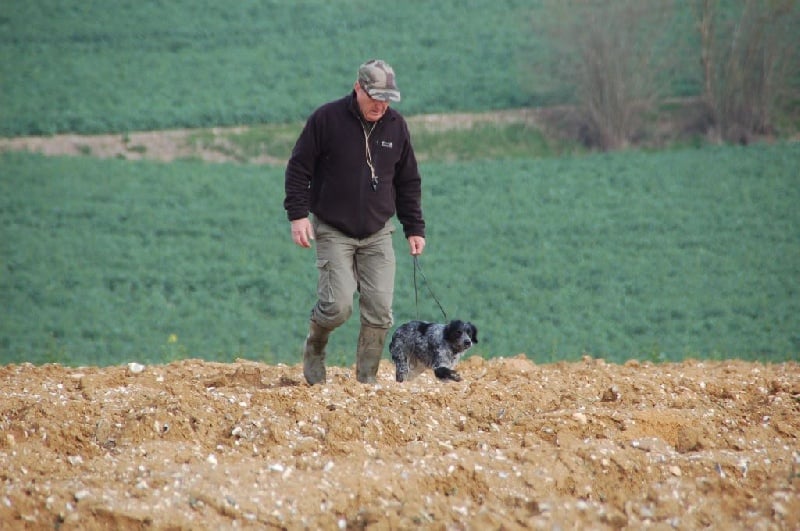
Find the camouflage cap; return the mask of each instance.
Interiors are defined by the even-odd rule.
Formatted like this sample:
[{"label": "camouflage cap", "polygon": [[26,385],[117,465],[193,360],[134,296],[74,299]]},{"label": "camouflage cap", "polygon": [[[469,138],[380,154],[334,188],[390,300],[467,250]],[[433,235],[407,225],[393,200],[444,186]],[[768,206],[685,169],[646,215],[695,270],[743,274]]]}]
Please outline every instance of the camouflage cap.
[{"label": "camouflage cap", "polygon": [[372,59],[366,62],[359,67],[358,74],[358,83],[367,93],[371,98],[382,101],[391,101],[398,102],[402,99],[399,90],[396,84],[395,74],[393,68],[387,63],[381,60]]}]

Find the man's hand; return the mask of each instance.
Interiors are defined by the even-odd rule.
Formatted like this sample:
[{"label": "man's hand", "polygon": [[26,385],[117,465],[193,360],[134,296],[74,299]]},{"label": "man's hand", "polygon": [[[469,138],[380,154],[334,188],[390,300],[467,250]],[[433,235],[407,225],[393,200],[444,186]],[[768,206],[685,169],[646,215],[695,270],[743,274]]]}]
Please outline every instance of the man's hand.
[{"label": "man's hand", "polygon": [[314,230],[308,217],[305,218],[297,219],[291,221],[291,232],[293,241],[299,246],[306,248],[311,248],[311,243],[314,239]]},{"label": "man's hand", "polygon": [[409,236],[408,239],[410,250],[410,254],[413,256],[417,256],[422,254],[426,242],[424,237],[418,236]]}]

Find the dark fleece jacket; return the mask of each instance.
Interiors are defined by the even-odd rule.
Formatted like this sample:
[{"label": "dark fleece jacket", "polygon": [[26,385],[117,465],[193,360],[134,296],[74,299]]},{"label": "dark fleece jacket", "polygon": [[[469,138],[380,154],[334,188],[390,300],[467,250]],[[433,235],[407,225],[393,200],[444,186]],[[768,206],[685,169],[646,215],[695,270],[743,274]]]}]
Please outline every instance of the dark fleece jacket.
[{"label": "dark fleece jacket", "polygon": [[321,220],[352,237],[363,238],[375,233],[396,213],[406,236],[425,236],[425,226],[421,205],[421,181],[406,122],[399,113],[389,108],[369,135],[370,150],[378,180],[377,191],[371,187],[371,172],[367,162],[364,126],[353,90],[349,95],[321,106],[309,118],[294,147],[285,172],[285,197],[284,204],[289,220],[301,219],[312,213]]}]

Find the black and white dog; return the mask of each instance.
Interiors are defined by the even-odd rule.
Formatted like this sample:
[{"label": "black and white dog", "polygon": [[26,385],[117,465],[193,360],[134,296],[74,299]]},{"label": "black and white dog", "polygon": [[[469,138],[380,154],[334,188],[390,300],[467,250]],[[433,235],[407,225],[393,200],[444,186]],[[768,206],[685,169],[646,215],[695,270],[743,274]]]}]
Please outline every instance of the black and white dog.
[{"label": "black and white dog", "polygon": [[446,324],[433,323],[421,321],[412,321],[404,324],[397,328],[392,337],[389,349],[396,367],[396,381],[403,382],[416,377],[428,368],[433,369],[435,376],[442,380],[460,381],[461,377],[454,369],[457,362],[472,345],[478,343],[476,326],[471,323],[458,320],[453,320]]}]

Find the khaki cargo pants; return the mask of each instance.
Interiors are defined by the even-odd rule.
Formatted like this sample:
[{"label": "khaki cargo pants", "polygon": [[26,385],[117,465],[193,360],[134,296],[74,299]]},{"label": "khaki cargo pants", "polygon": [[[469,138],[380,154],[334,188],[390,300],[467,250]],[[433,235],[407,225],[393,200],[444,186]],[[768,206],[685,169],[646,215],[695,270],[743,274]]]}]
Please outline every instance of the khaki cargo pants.
[{"label": "khaki cargo pants", "polygon": [[395,228],[391,220],[378,232],[364,239],[352,238],[318,219],[313,217],[318,274],[317,300],[310,317],[322,327],[333,329],[344,323],[352,315],[355,291],[359,291],[359,304],[361,324],[377,328],[390,328],[393,323],[392,307],[396,265],[392,237]]}]

